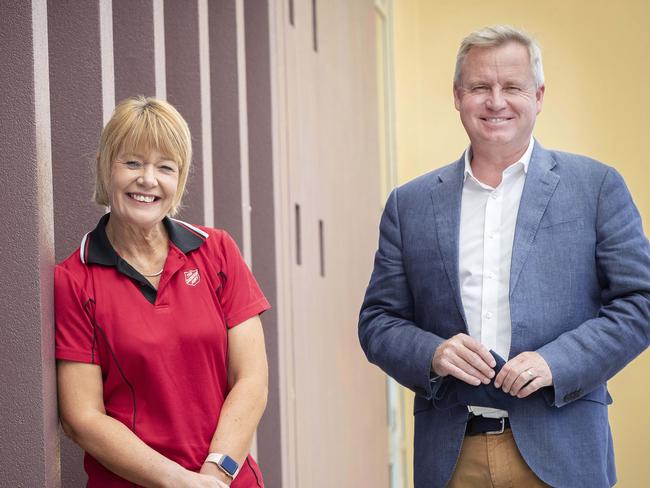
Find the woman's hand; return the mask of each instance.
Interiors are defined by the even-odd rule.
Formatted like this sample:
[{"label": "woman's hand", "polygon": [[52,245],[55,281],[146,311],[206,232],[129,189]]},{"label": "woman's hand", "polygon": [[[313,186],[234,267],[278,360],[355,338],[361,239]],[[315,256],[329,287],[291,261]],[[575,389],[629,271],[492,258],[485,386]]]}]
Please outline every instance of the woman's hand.
[{"label": "woman's hand", "polygon": [[217,467],[217,465],[211,462],[205,462],[201,468],[200,471],[201,474],[208,475],[215,477],[221,482],[223,486],[229,486],[233,480],[229,477]]},{"label": "woman's hand", "polygon": [[227,488],[230,486],[215,476],[210,474],[197,473],[186,470],[180,484],[174,484],[174,488]]}]

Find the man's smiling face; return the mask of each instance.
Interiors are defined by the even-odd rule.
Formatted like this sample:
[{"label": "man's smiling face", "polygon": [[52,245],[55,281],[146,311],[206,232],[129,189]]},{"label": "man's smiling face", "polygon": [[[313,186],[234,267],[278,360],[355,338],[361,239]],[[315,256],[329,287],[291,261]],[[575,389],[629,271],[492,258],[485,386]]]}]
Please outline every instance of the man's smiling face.
[{"label": "man's smiling face", "polygon": [[492,150],[501,148],[507,153],[525,150],[531,137],[537,115],[541,111],[545,86],[538,87],[534,78],[527,48],[516,42],[509,42],[497,47],[485,48],[472,48],[467,54],[463,62],[459,86],[454,87],[455,105],[460,114],[461,120],[470,139],[474,151],[484,149]]}]

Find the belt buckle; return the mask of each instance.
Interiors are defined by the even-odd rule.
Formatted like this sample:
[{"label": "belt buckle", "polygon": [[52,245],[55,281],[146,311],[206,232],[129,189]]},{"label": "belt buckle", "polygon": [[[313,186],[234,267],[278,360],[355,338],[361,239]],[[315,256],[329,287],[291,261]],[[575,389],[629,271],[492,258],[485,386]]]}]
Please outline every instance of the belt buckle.
[{"label": "belt buckle", "polygon": [[502,417],[499,419],[501,423],[501,427],[500,430],[485,432],[486,435],[498,435],[503,433],[505,429],[505,417]]}]

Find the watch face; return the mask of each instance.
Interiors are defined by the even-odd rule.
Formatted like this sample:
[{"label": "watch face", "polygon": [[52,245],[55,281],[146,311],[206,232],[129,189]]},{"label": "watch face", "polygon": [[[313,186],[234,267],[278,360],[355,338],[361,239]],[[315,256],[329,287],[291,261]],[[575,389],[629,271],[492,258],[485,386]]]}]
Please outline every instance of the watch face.
[{"label": "watch face", "polygon": [[232,476],[234,476],[237,471],[238,467],[239,467],[237,462],[233,459],[227,455],[224,455],[220,463],[221,467]]}]

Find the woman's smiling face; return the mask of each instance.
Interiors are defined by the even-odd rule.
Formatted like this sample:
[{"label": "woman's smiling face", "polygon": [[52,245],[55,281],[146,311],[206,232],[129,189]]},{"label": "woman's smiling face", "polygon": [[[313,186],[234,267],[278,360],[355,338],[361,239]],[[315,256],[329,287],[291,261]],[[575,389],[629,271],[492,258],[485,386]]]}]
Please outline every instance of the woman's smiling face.
[{"label": "woman's smiling face", "polygon": [[165,216],[169,214],[178,190],[179,176],[179,169],[177,163],[155,150],[137,150],[129,149],[121,152],[112,164],[110,180],[110,200],[111,212],[120,222],[145,228],[150,228],[161,222]]}]

